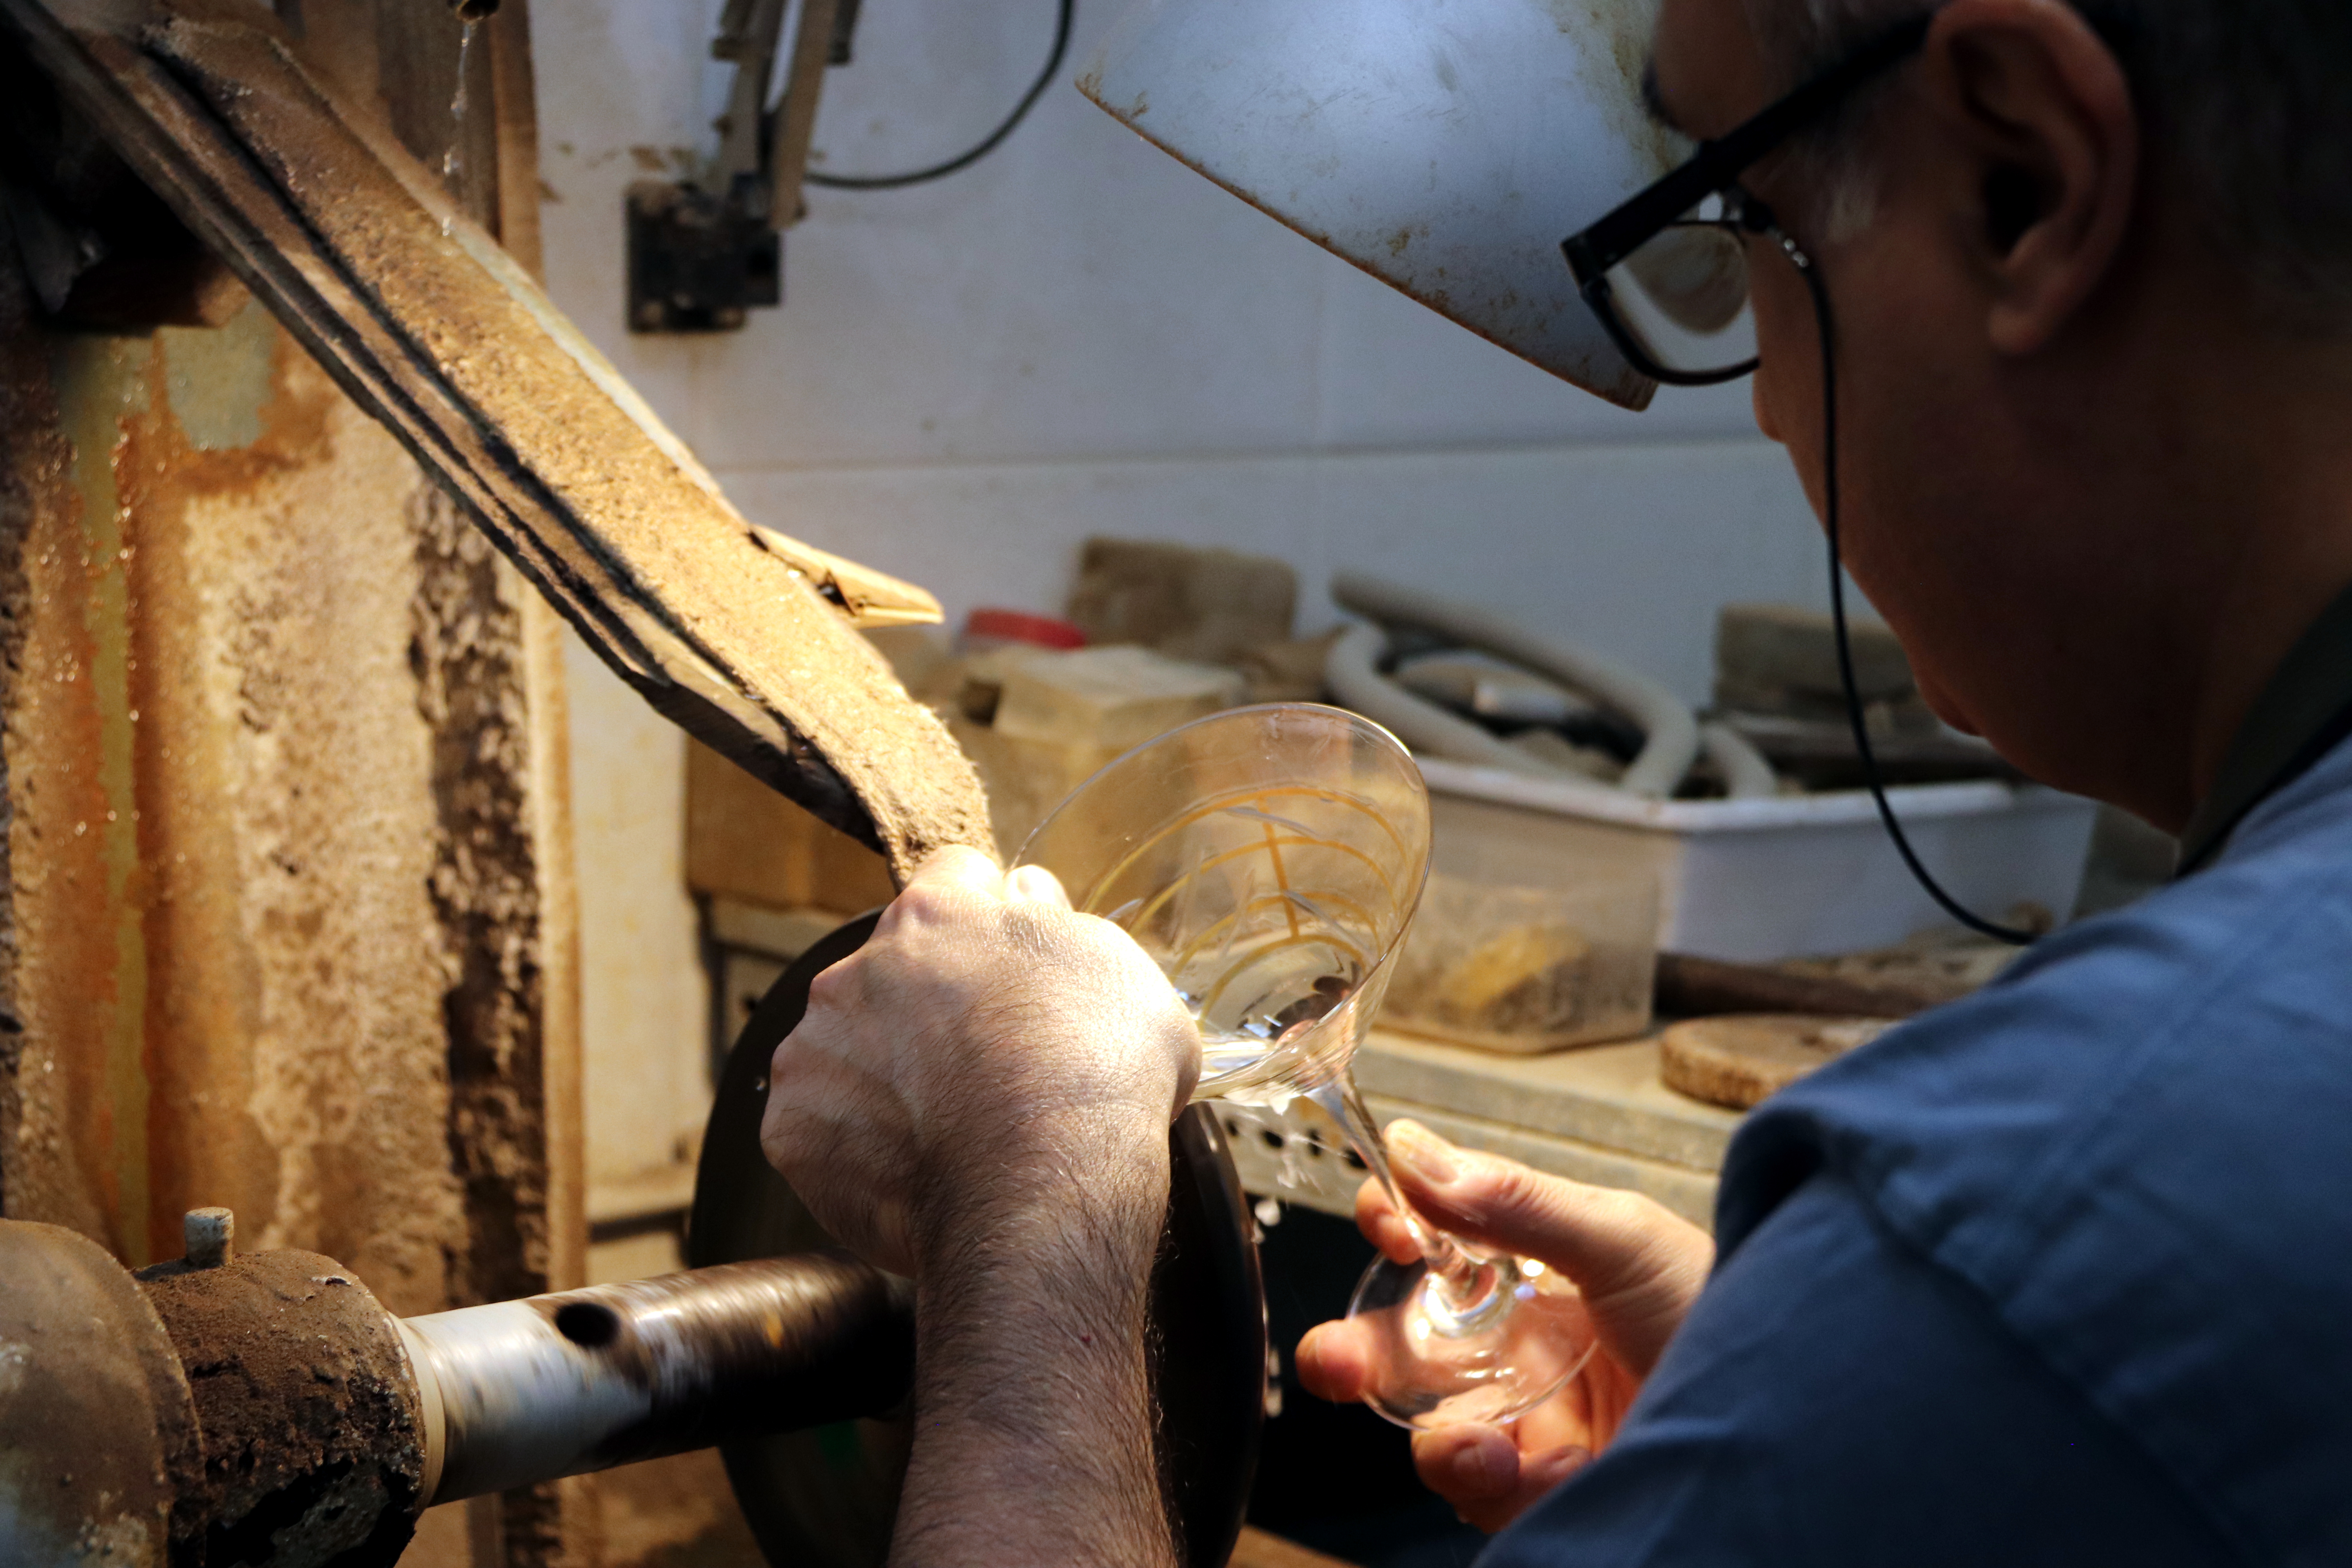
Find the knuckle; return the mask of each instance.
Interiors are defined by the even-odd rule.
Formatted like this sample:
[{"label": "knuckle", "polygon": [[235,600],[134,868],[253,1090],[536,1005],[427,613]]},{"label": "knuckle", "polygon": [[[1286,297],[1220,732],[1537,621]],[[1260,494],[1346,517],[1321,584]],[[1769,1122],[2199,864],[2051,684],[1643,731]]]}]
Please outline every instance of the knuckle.
[{"label": "knuckle", "polygon": [[899,923],[933,921],[946,916],[960,900],[952,888],[935,882],[919,882],[908,888],[891,904],[890,910]]},{"label": "knuckle", "polygon": [[1469,1202],[1490,1219],[1507,1219],[1545,1204],[1550,1179],[1522,1164],[1493,1156],[1482,1156],[1471,1164],[1459,1186]]},{"label": "knuckle", "polygon": [[848,1002],[856,986],[861,968],[857,956],[854,955],[822,971],[811,983],[808,992],[808,1009],[838,1009]]}]

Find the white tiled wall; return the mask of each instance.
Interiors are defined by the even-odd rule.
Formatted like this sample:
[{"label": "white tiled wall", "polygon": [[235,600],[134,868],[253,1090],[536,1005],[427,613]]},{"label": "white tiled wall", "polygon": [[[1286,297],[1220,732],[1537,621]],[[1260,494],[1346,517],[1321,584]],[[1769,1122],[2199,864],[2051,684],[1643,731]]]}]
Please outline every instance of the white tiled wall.
[{"label": "white tiled wall", "polygon": [[[727,79],[706,50],[718,0],[562,0],[536,15],[551,277],[557,297],[649,395],[753,517],[925,583],[957,610],[985,600],[1049,609],[1060,605],[1074,542],[1092,531],[1165,534],[1267,549],[1294,559],[1314,590],[1334,564],[1367,564],[1503,605],[1652,668],[1694,698],[1703,693],[1708,615],[1728,595],[1817,595],[1817,537],[1784,460],[1754,435],[1744,385],[1663,395],[1648,414],[1630,416],[1550,378],[1395,294],[1150,149],[1059,82],[997,155],[940,184],[895,193],[809,192],[810,216],[787,237],[787,304],[738,334],[698,340],[633,337],[622,329],[621,189],[646,168],[710,144],[704,124]],[[1016,97],[1045,49],[1054,0],[867,0],[855,66],[831,73],[817,139],[828,167],[871,170],[925,163],[970,141]],[[1120,0],[1082,0],[1071,75]]]},{"label": "white tiled wall", "polygon": [[[1307,629],[1331,618],[1320,588],[1335,566],[1360,566],[1491,604],[1645,667],[1692,699],[1705,695],[1711,614],[1727,597],[1821,598],[1818,536],[1783,457],[1754,435],[1744,386],[1662,395],[1649,413],[1633,416],[1557,382],[1394,294],[1137,141],[1066,85],[1121,0],[1081,0],[1072,65],[999,153],[947,183],[894,194],[809,193],[809,216],[787,239],[787,304],[734,335],[698,340],[633,337],[622,329],[622,188],[687,148],[703,153],[726,74],[706,53],[719,0],[544,0],[535,10],[550,279],[556,296],[701,455],[751,518],[926,584],[957,614],[979,603],[1058,609],[1076,542],[1095,531],[1225,543],[1290,558],[1307,588]],[[827,168],[869,172],[926,163],[972,141],[1013,101],[1044,58],[1054,0],[866,0],[856,65],[832,73],[817,138]],[[619,836],[583,858],[641,870],[583,888],[588,920],[622,898],[676,915],[675,848],[675,742],[648,712],[583,689],[574,710],[616,733],[580,749],[581,767],[626,766],[629,777],[582,784],[616,807],[582,830]],[[649,1051],[687,1027],[676,1000],[600,1000],[591,963],[590,1031]],[[601,678],[575,659],[583,689]]]}]

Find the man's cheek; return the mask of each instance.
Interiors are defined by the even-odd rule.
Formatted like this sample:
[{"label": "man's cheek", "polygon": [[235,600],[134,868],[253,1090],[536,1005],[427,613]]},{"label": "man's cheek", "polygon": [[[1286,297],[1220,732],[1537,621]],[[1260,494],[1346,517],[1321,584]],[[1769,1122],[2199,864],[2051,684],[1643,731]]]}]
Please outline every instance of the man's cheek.
[{"label": "man's cheek", "polygon": [[1921,699],[1939,721],[1959,732],[1972,736],[1979,736],[1980,731],[1950,692],[1928,671],[1917,668],[1915,663],[1915,679]]}]

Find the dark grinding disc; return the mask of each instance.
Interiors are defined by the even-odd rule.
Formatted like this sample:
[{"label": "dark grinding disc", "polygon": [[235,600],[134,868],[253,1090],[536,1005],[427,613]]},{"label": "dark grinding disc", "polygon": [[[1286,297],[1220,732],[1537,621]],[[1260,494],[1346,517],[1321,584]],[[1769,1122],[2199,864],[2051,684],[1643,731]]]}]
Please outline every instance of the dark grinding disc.
[{"label": "dark grinding disc", "polygon": [[[1189,1564],[1223,1568],[1238,1538],[1256,1464],[1264,1418],[1266,1359],[1265,1310],[1250,1213],[1218,1126],[1204,1106],[1193,1106],[1171,1129],[1173,1179],[1168,1226],[1152,1283],[1151,1343],[1161,1458]],[[727,1446],[721,1451],[734,1490],[764,1554],[774,1568],[876,1568],[885,1561],[910,1438],[908,1414],[902,1408],[858,1420]],[[878,917],[869,913],[813,945],[771,988],[737,1040],[721,1076],[701,1155],[687,1250],[696,1268],[835,1245],[765,1159],[759,1143],[769,1065],[776,1047],[800,1022],[814,976],[863,944]]]}]

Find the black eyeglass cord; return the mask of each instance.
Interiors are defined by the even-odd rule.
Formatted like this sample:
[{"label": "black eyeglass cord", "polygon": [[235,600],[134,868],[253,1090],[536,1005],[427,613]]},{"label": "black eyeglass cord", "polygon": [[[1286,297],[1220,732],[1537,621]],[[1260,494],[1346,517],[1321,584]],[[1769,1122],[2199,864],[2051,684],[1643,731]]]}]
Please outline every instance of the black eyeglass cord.
[{"label": "black eyeglass cord", "polygon": [[1826,287],[1810,256],[1784,238],[1782,247],[1807,283],[1815,309],[1819,329],[1823,394],[1824,529],[1828,543],[1830,594],[1835,646],[1849,721],[1866,783],[1886,832],[1913,877],[1939,907],[1965,927],[1989,938],[2020,947],[2033,944],[2040,933],[1988,921],[1962,905],[1941,886],[1916,855],[1890,804],[1870,736],[1853,662],[1845,602],[1842,557],[1837,402],[1834,365],[1835,335]]},{"label": "black eyeglass cord", "polygon": [[1073,26],[1075,0],[1058,0],[1055,35],[1046,63],[1008,116],[983,139],[961,154],[932,165],[906,173],[882,175],[837,174],[809,169],[804,175],[806,184],[823,188],[849,191],[877,191],[900,189],[932,182],[960,172],[984,158],[1013,132],[1052,83],[1067,54]]}]

